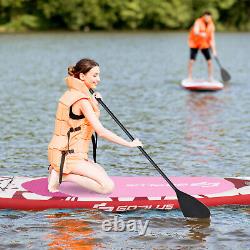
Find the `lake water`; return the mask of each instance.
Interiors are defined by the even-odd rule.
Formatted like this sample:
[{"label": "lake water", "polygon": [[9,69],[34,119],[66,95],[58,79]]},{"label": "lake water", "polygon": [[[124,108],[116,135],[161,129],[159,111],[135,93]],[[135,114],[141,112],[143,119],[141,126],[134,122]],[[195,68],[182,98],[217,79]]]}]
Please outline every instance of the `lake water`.
[{"label": "lake water", "polygon": [[[104,101],[133,135],[141,139],[147,152],[168,176],[216,176],[220,177],[239,176],[250,176],[249,164],[250,160],[249,142],[250,138],[250,86],[249,82],[250,62],[250,33],[221,33],[216,36],[218,55],[222,64],[232,74],[232,80],[222,91],[211,93],[193,93],[183,90],[180,86],[180,81],[187,76],[187,62],[189,54],[186,41],[188,33],[142,32],[140,33],[40,33],[0,35],[0,66],[1,70],[0,81],[1,90],[0,107],[1,140],[0,145],[0,163],[1,175],[28,176],[47,176],[47,145],[53,132],[55,111],[58,99],[65,90],[64,78],[67,72],[67,67],[84,57],[90,57],[99,62],[101,67],[101,83],[98,88],[102,95]],[[106,232],[102,230],[102,222],[107,219],[112,219],[115,214],[84,210],[49,210],[36,212],[14,211],[4,210],[0,211],[0,249],[218,249],[250,249],[249,206],[211,208],[212,221],[186,220],[180,211],[161,212],[157,211],[141,211],[119,214],[119,218],[124,221],[137,220],[149,220],[149,225],[145,235],[138,235],[138,232]],[[105,168],[109,175],[131,176],[136,175],[159,175],[137,149],[130,149],[99,139],[98,160]],[[101,120],[105,127],[126,138],[122,131],[102,109]],[[200,54],[194,68],[194,77],[206,77],[206,63]],[[220,79],[219,68],[214,64],[215,78]]]}]

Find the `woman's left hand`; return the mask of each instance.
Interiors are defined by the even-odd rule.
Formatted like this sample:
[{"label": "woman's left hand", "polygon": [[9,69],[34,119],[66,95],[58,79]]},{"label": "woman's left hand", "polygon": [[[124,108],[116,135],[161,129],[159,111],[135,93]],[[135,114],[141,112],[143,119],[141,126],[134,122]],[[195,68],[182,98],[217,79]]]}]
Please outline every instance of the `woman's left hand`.
[{"label": "woman's left hand", "polygon": [[99,106],[99,104],[97,100],[98,99],[102,99],[102,97],[100,93],[99,92],[95,92],[93,95],[94,98],[93,99],[94,103],[98,106]]},{"label": "woman's left hand", "polygon": [[102,99],[102,97],[100,93],[98,92],[96,92],[92,95],[97,99]]}]

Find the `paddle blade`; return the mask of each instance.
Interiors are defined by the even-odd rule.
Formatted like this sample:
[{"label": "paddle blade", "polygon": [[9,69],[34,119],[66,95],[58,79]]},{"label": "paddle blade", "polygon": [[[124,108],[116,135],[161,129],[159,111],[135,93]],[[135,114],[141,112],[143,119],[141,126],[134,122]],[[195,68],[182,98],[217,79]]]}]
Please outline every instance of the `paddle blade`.
[{"label": "paddle blade", "polygon": [[196,218],[209,218],[210,216],[210,210],[201,202],[195,198],[179,190],[176,190],[176,193],[178,198],[179,204],[183,214],[185,217]]},{"label": "paddle blade", "polygon": [[222,79],[224,82],[228,82],[231,78],[230,74],[223,68],[221,68],[221,75]]}]

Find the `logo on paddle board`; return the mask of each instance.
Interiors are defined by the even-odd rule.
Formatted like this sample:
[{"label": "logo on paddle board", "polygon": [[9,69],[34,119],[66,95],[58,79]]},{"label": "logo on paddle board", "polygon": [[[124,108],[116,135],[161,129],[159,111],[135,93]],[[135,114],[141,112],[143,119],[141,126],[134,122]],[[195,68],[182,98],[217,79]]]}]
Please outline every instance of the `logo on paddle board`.
[{"label": "logo on paddle board", "polygon": [[124,205],[115,207],[113,206],[107,206],[107,203],[101,203],[99,204],[95,204],[93,207],[93,208],[98,209],[105,211],[112,212],[120,212],[131,211],[139,209],[143,209],[150,210],[148,209],[165,210],[171,210],[174,208],[174,204],[155,205]]}]

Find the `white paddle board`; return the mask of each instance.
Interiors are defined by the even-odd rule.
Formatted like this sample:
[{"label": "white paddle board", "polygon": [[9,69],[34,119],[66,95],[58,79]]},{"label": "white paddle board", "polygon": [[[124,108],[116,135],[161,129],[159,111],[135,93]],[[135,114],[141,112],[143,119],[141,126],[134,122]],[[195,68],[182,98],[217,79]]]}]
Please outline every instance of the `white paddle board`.
[{"label": "white paddle board", "polygon": [[183,81],[182,79],[181,86],[184,88],[193,91],[215,91],[223,89],[224,87],[223,83],[220,82],[215,80],[211,81],[210,81],[203,79],[184,79]]}]

